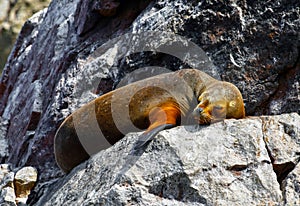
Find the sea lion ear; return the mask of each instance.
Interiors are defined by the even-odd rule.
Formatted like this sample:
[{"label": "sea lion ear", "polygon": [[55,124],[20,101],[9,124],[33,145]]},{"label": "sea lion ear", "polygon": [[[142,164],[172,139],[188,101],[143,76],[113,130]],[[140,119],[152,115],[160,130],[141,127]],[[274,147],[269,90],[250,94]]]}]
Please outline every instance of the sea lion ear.
[{"label": "sea lion ear", "polygon": [[235,108],[236,106],[236,101],[230,101],[229,103],[229,107],[231,107]]}]

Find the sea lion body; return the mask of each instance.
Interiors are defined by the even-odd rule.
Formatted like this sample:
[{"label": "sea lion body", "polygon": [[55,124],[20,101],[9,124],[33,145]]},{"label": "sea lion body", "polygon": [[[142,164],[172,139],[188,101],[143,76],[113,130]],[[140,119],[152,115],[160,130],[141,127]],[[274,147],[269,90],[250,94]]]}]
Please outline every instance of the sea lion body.
[{"label": "sea lion body", "polygon": [[69,172],[75,166],[87,159],[92,155],[103,149],[107,148],[122,138],[128,133],[137,131],[146,130],[144,133],[145,139],[149,140],[167,125],[171,126],[182,125],[192,112],[194,117],[199,124],[205,124],[221,120],[225,118],[243,118],[245,114],[242,96],[237,88],[233,85],[227,82],[219,81],[200,71],[195,69],[185,69],[174,72],[163,74],[132,83],[103,95],[83,106],[66,118],[56,133],[54,144],[56,160],[58,164],[65,172]]}]

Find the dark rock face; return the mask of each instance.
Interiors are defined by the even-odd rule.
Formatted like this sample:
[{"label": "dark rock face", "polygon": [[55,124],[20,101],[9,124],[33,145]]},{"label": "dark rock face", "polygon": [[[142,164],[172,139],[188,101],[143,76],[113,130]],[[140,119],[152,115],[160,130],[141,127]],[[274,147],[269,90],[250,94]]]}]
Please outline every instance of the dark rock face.
[{"label": "dark rock face", "polygon": [[[43,10],[27,21],[22,30],[8,61],[4,72],[1,79],[1,96],[0,113],[4,119],[10,122],[8,129],[7,135],[10,147],[10,153],[15,155],[10,155],[7,160],[17,166],[28,164],[37,166],[43,171],[51,171],[56,164],[53,158],[53,138],[57,128],[65,116],[60,111],[68,107],[68,98],[72,93],[72,89],[74,82],[65,84],[64,79],[70,77],[76,77],[79,58],[87,58],[91,49],[104,42],[115,33],[123,33],[124,31],[136,17],[136,16],[147,4],[140,3],[135,5],[126,5],[120,15],[111,19],[103,18],[98,14],[93,12],[89,5],[83,5],[72,2],[60,2],[49,5],[48,10]],[[87,8],[86,14],[93,14],[97,24],[92,26],[93,28],[98,26],[97,32],[93,32],[88,35],[82,34],[89,32],[89,24],[83,28],[79,25],[89,20],[80,18],[85,14],[81,14],[82,9]],[[67,109],[69,114],[75,107]],[[73,25],[70,27],[69,23],[72,19]],[[113,26],[117,21],[118,26]],[[42,158],[45,164],[41,163]],[[110,24],[111,21],[115,23]]]},{"label": "dark rock face", "polygon": [[[246,111],[248,115],[277,114],[295,112],[300,113],[300,104],[299,33],[300,28],[299,15],[300,1],[243,1],[226,3],[218,1],[185,1],[181,0],[135,1],[57,1],[53,0],[48,8],[36,14],[25,23],[7,62],[0,81],[0,101],[1,131],[5,131],[2,139],[8,142],[8,150],[4,147],[0,160],[11,163],[15,167],[29,165],[36,167],[39,172],[40,183],[45,182],[52,178],[62,176],[61,172],[56,166],[53,154],[53,138],[60,123],[70,113],[93,98],[115,88],[124,75],[142,67],[157,66],[173,70],[179,69],[191,65],[235,84],[241,91],[245,100]],[[193,52],[188,51],[182,59],[163,52],[152,52],[147,50],[148,46],[138,47],[139,37],[157,51],[162,46],[175,40],[169,36],[164,38],[163,32],[175,33],[193,42],[205,51],[216,67],[198,58],[193,61],[181,61],[189,58]],[[155,35],[162,40],[158,42],[139,36],[123,36],[127,34],[154,31],[161,31]],[[291,181],[296,178],[290,176]],[[38,186],[36,191],[43,187]]]}]

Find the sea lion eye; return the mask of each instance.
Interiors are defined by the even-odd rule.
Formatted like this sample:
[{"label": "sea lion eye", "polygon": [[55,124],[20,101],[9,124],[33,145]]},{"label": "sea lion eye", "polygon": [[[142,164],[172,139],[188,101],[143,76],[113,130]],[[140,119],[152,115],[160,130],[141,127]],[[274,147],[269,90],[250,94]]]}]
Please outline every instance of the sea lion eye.
[{"label": "sea lion eye", "polygon": [[214,105],[212,111],[212,115],[216,118],[220,118],[224,119],[226,115],[226,111],[225,111],[223,106],[218,105]]}]

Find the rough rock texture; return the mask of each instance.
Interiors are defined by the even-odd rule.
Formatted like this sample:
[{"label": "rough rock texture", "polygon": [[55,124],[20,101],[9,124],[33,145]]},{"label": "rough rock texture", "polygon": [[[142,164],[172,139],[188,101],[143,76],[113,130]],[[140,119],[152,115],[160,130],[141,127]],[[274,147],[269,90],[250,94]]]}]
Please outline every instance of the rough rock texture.
[{"label": "rough rock texture", "polygon": [[[124,75],[146,66],[157,66],[172,70],[183,68],[189,65],[207,72],[221,79],[229,81],[237,85],[244,95],[247,115],[276,114],[296,112],[300,113],[300,80],[299,58],[300,2],[296,0],[264,1],[217,1],[213,0],[203,1],[166,0],[148,1],[108,1],[53,0],[48,8],[36,14],[25,23],[10,55],[0,80],[0,128],[5,134],[0,133],[0,139],[6,146],[0,148],[1,162],[10,162],[14,168],[29,165],[36,167],[39,172],[39,183],[32,198],[36,200],[35,194],[43,191],[53,178],[59,178],[62,174],[55,164],[53,153],[53,137],[61,121],[70,113],[93,98],[115,88]],[[276,152],[277,147],[270,143],[268,151],[273,154],[271,160],[279,169],[287,164],[289,172],[295,165],[295,158],[290,156],[286,163],[281,153]],[[195,43],[205,51],[215,66],[206,61],[203,54],[187,43],[177,46],[171,43],[178,40],[178,36],[167,35],[163,32],[177,34]],[[286,185],[296,185],[299,178],[293,170]],[[150,31],[160,31],[148,36],[129,34]],[[285,196],[290,198],[295,193],[287,191]],[[282,128],[281,125],[270,125],[276,128]],[[151,67],[144,73],[151,73]],[[286,148],[292,153],[293,149]]]},{"label": "rough rock texture", "polygon": [[13,182],[14,178],[14,172],[12,172],[9,164],[1,164],[0,167],[0,187],[1,191],[0,196],[0,201],[1,203],[5,203],[9,205],[16,205],[15,201],[16,197],[15,195]]},{"label": "rough rock texture", "polygon": [[5,159],[8,155],[8,141],[6,135],[7,133],[8,121],[4,121],[0,116],[0,161],[1,163],[5,161]]},{"label": "rough rock texture", "polygon": [[[160,132],[156,139],[148,146],[144,153],[135,156],[129,155],[138,134],[128,135],[112,147],[95,155],[91,159],[77,167],[68,175],[51,186],[37,205],[155,205],[275,205],[282,205],[286,203],[290,205],[300,205],[299,186],[299,168],[295,168],[300,159],[300,124],[300,116],[295,113],[276,116],[253,117],[241,120],[227,120],[208,126],[184,126]],[[285,145],[276,145],[277,152],[287,159],[279,163],[275,162],[270,144],[277,144],[277,139],[284,137],[291,144],[287,145],[294,151],[287,150]],[[264,129],[267,124],[276,125],[280,128],[275,126]],[[293,159],[293,166],[289,167],[290,159]],[[289,168],[287,173],[279,174]],[[291,130],[286,130],[287,126]]]},{"label": "rough rock texture", "polygon": [[20,170],[16,172],[14,180],[15,189],[16,197],[16,202],[18,203],[20,202],[26,204],[27,199],[30,194],[33,187],[34,187],[37,180],[37,172],[35,168],[31,167],[23,167],[25,168],[21,168]]},{"label": "rough rock texture", "polygon": [[7,164],[0,164],[0,203],[4,205],[15,205],[26,204],[26,202],[31,191],[37,180],[37,171],[35,168],[31,167],[27,167],[12,169],[11,165]]}]

